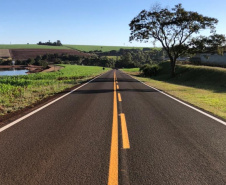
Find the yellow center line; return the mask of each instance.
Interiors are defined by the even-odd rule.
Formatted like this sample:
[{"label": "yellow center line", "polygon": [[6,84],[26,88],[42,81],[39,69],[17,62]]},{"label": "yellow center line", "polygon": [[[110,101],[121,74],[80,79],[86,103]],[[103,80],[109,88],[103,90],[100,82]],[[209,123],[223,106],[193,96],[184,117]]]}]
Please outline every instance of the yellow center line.
[{"label": "yellow center line", "polygon": [[121,102],[122,100],[121,95],[122,94],[118,93],[118,101]]},{"label": "yellow center line", "polygon": [[117,89],[119,89],[119,86],[117,84]]},{"label": "yellow center line", "polygon": [[121,118],[121,122],[122,136],[123,145],[123,149],[128,149],[130,148],[130,144],[129,140],[127,127],[126,123],[125,114],[123,113],[120,114]]},{"label": "yellow center line", "polygon": [[113,116],[112,133],[111,146],[110,157],[109,174],[108,181],[108,185],[118,185],[118,117],[117,102],[116,85],[115,80],[116,82],[116,75],[114,71],[114,88],[113,111]]}]

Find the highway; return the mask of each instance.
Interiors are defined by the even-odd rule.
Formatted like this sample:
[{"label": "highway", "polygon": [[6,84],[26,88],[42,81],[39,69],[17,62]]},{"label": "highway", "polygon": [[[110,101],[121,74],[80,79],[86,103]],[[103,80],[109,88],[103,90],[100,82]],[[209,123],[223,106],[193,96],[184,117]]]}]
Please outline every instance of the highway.
[{"label": "highway", "polygon": [[119,70],[111,70],[52,103],[10,124],[0,128],[0,185],[103,185],[184,185],[226,185],[226,126],[224,121],[218,121],[183,104],[136,80]]}]

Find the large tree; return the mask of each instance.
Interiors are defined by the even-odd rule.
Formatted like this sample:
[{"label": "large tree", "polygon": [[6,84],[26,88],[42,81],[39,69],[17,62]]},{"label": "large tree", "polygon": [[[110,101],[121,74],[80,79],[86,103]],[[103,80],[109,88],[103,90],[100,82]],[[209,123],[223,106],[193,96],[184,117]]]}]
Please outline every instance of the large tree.
[{"label": "large tree", "polygon": [[[150,40],[154,41],[159,41],[167,53],[171,63],[171,76],[175,76],[175,67],[177,58],[188,53],[192,53],[199,52],[203,49],[207,49],[212,50],[217,48],[219,44],[222,44],[223,40],[225,41],[224,35],[217,35],[215,32],[215,26],[218,22],[218,20],[210,17],[204,16],[196,12],[186,11],[180,3],[171,9],[165,8],[163,9],[159,8],[155,8],[149,11],[145,10],[141,11],[138,16],[133,19],[129,25],[131,30],[130,41],[134,40],[139,41],[144,41],[148,42]],[[199,32],[206,29],[210,29],[211,37],[200,37]],[[210,42],[211,38],[213,42]],[[195,39],[194,34],[196,37]]]}]

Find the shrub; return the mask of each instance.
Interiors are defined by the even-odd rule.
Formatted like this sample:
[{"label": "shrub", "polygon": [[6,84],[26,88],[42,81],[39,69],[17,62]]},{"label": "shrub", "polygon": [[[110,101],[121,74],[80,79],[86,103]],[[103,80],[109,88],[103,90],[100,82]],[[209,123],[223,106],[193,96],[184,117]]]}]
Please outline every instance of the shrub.
[{"label": "shrub", "polygon": [[190,62],[195,65],[200,65],[201,63],[201,58],[199,57],[192,57],[191,59],[190,57]]},{"label": "shrub", "polygon": [[44,60],[40,60],[39,62],[39,66],[42,66],[45,70],[48,66],[48,62]]},{"label": "shrub", "polygon": [[155,76],[159,73],[160,69],[159,65],[155,64],[155,65],[146,64],[140,67],[140,73],[141,71],[143,75],[147,77]]}]

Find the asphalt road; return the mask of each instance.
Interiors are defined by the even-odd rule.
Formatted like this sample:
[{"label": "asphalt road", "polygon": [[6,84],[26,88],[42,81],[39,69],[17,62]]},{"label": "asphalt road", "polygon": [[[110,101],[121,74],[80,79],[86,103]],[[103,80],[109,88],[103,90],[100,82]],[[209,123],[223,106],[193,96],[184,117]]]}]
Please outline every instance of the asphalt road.
[{"label": "asphalt road", "polygon": [[151,185],[162,185],[166,184],[191,185],[202,184],[211,185],[221,185],[226,184],[226,126],[176,101],[137,81],[118,70],[113,70],[103,75],[77,90],[7,129],[0,132],[0,185],[90,185],[118,185]]}]

